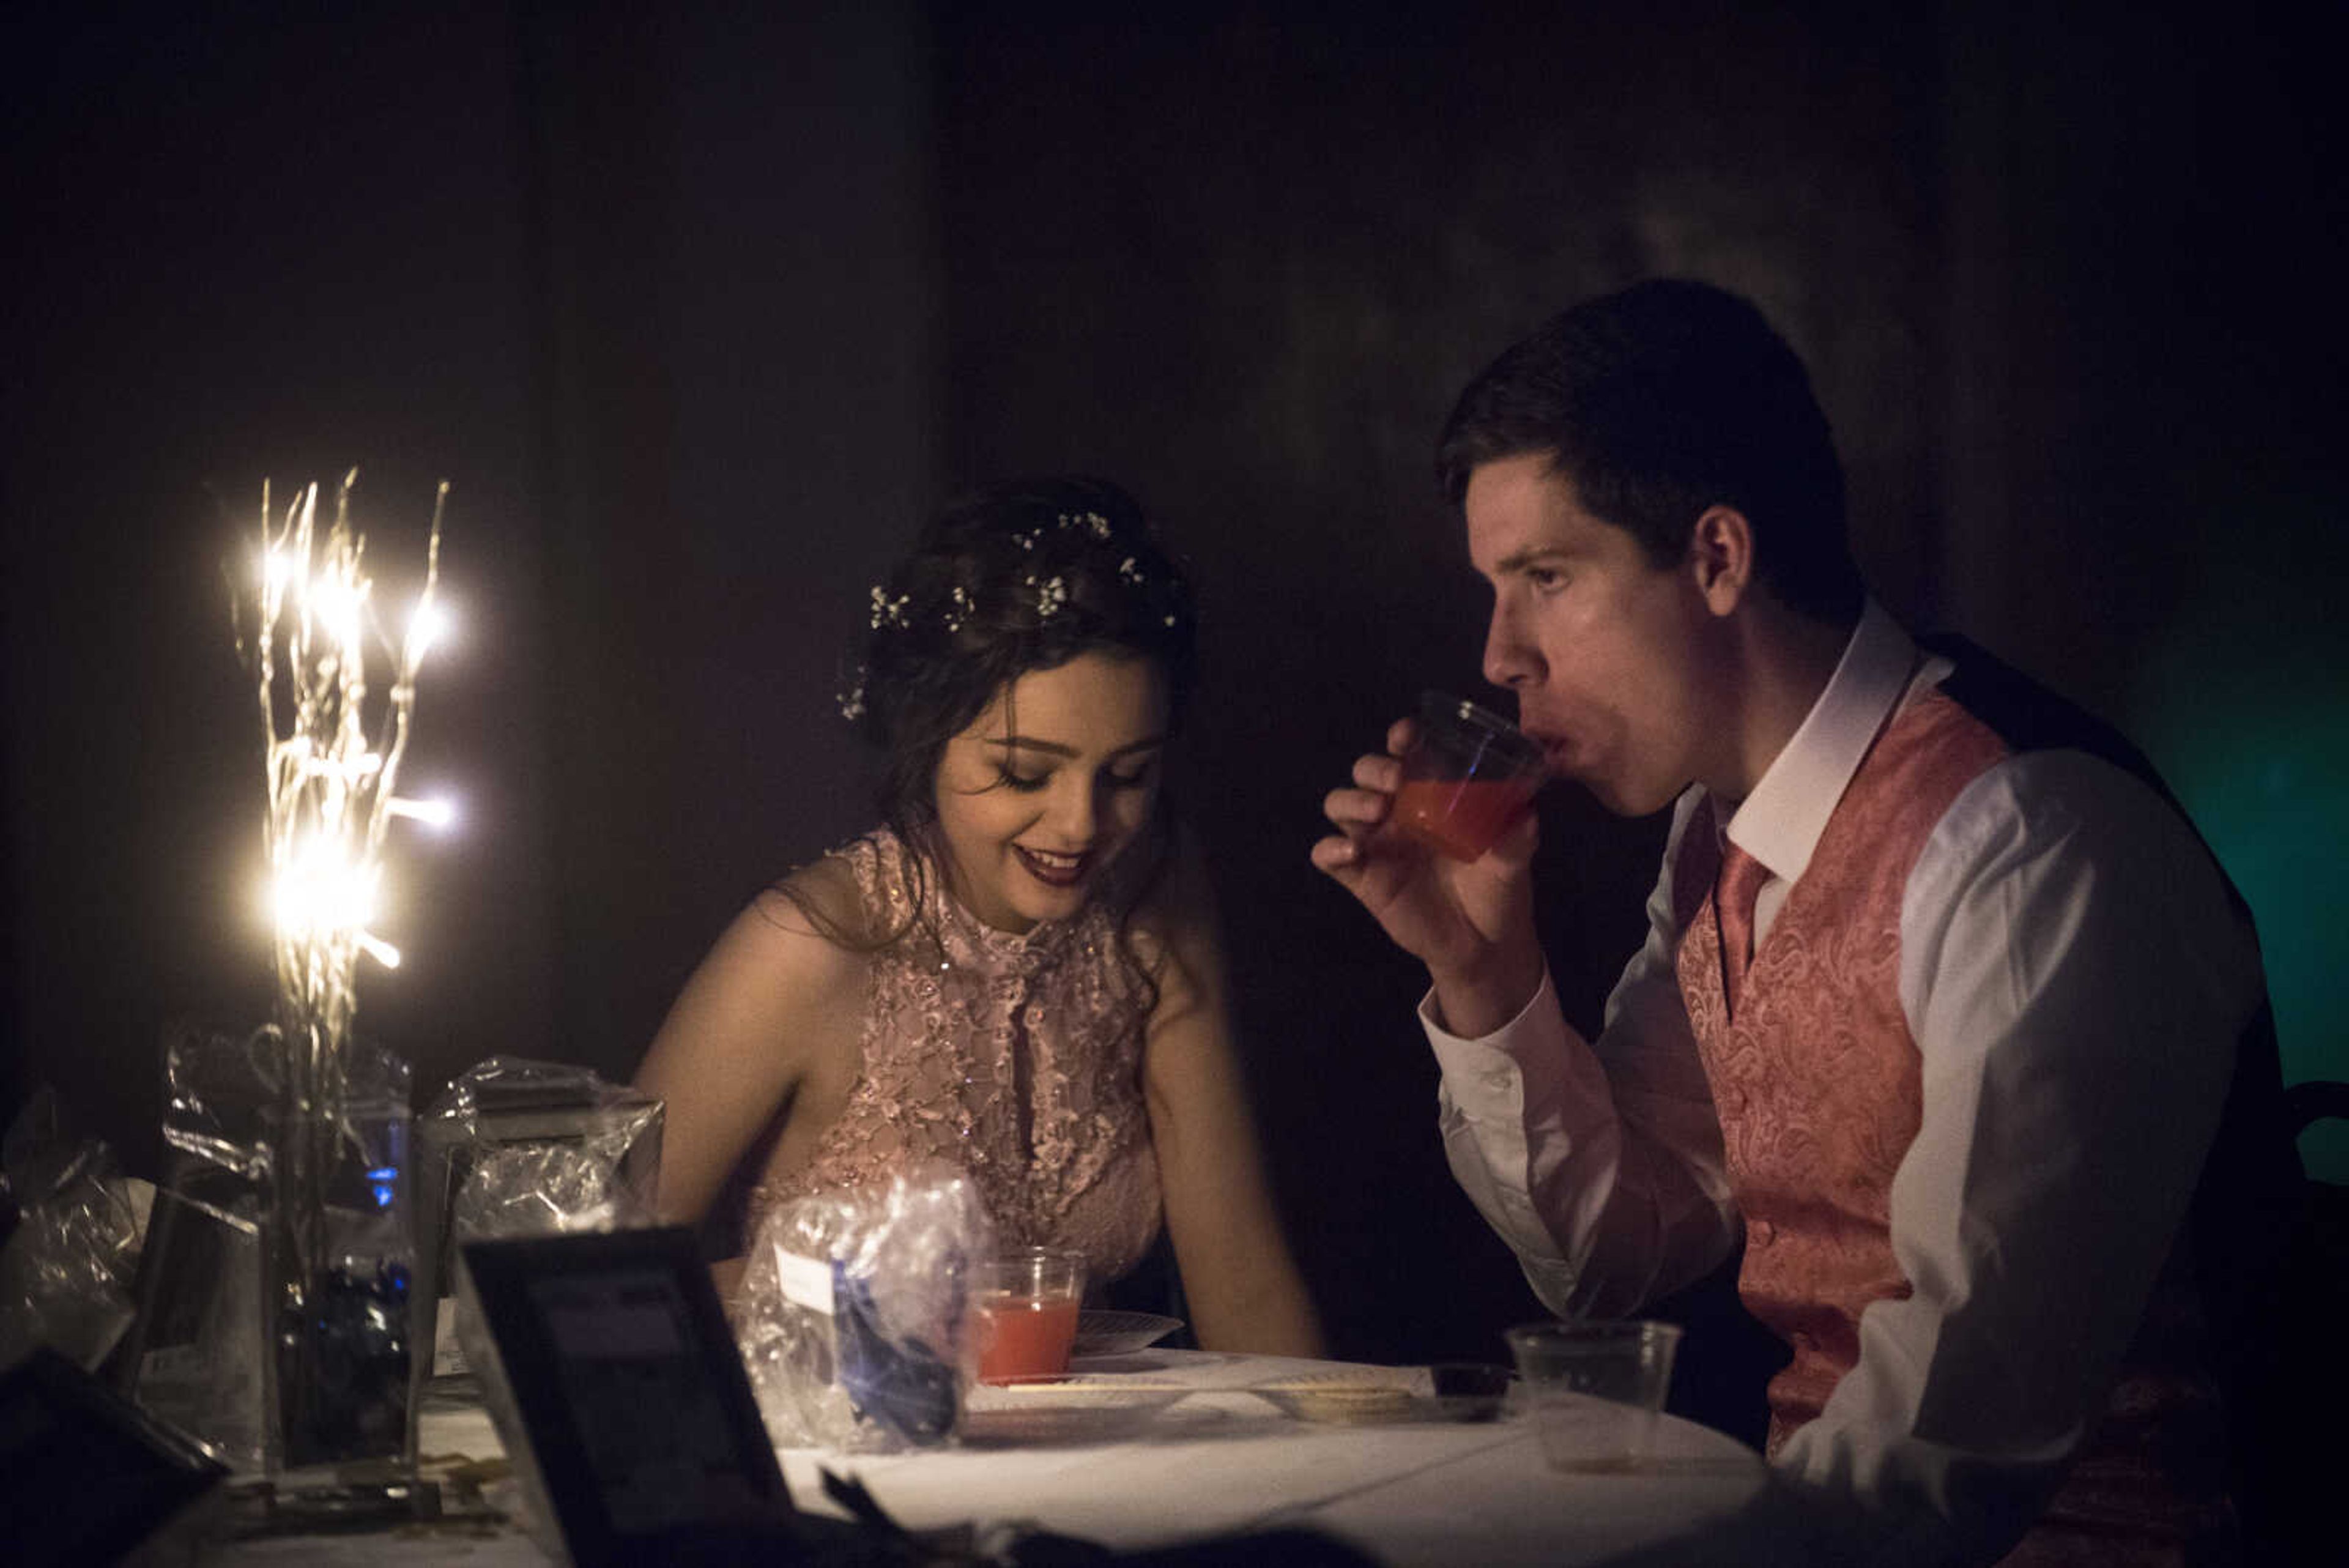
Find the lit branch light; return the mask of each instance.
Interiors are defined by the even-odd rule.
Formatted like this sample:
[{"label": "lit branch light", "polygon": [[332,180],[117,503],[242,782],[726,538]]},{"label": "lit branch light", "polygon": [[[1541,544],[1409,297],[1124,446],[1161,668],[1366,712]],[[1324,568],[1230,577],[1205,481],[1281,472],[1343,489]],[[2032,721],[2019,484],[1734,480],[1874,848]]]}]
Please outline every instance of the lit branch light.
[{"label": "lit branch light", "polygon": [[452,826],[456,817],[455,804],[445,798],[416,799],[394,797],[387,805],[391,815],[409,818],[436,829],[446,829]]},{"label": "lit branch light", "polygon": [[[354,970],[362,952],[389,968],[399,963],[398,950],[369,929],[378,907],[386,833],[394,816],[444,826],[454,815],[449,802],[398,797],[394,786],[409,738],[419,668],[429,647],[446,635],[449,622],[435,600],[445,482],[436,494],[422,591],[398,641],[383,634],[364,559],[364,539],[348,526],[354,470],[339,486],[332,522],[321,536],[316,525],[316,484],[308,485],[278,523],[264,482],[251,627],[246,626],[246,593],[234,594],[236,643],[253,674],[264,732],[268,805],[265,826],[274,961],[281,1002],[324,1043],[344,1041],[354,1006]],[[371,736],[367,723],[368,632],[376,632],[376,664],[388,668],[390,685]]]}]

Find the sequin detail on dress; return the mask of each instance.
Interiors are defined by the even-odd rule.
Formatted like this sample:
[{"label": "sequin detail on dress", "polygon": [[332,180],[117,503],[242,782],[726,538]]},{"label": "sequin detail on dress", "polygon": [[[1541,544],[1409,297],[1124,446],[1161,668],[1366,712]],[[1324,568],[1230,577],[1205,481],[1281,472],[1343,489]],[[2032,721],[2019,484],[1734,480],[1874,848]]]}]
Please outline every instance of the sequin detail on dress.
[{"label": "sequin detail on dress", "polygon": [[947,1158],[970,1172],[1005,1244],[1056,1244],[1082,1250],[1096,1282],[1132,1271],[1161,1227],[1161,1190],[1141,1082],[1144,1017],[1135,982],[1118,955],[1116,917],[1098,904],[1018,936],[988,928],[946,894],[935,874],[924,878],[923,908],[916,917],[909,852],[894,834],[880,829],[834,853],[853,870],[864,907],[903,935],[871,957],[859,1072],[845,1106],[804,1167],[762,1184],[750,1196],[751,1234],[772,1204],[815,1192],[866,1183],[924,1159]]}]

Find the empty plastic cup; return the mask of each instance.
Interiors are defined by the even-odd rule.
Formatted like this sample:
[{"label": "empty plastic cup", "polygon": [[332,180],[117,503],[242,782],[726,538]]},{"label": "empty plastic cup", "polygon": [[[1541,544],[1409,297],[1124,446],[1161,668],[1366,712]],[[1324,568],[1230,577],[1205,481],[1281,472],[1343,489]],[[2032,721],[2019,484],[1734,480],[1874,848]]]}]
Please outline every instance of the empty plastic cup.
[{"label": "empty plastic cup", "polygon": [[1670,1324],[1647,1320],[1534,1323],[1506,1332],[1546,1459],[1553,1468],[1572,1472],[1634,1469],[1648,1459],[1654,1429],[1669,1387],[1681,1328]]}]

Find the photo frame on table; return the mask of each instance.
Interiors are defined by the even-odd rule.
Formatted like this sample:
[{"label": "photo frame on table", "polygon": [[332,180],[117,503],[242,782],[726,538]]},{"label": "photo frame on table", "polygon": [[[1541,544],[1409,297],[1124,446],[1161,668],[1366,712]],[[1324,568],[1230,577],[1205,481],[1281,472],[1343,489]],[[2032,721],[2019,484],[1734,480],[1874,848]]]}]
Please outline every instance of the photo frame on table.
[{"label": "photo frame on table", "polygon": [[464,1242],[461,1282],[495,1345],[492,1366],[477,1366],[511,1459],[535,1507],[548,1511],[577,1568],[662,1562],[732,1561],[754,1548],[761,1562],[782,1564],[883,1561],[874,1532],[794,1509],[713,1284],[692,1233],[679,1227]]}]

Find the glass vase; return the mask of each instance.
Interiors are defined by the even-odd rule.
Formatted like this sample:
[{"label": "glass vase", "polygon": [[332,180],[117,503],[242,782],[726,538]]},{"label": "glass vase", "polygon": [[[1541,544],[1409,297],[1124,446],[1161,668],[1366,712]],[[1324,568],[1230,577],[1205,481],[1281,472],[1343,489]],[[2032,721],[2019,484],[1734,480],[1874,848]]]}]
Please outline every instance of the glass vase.
[{"label": "glass vase", "polygon": [[411,1071],[404,1059],[357,1043],[323,1040],[316,1023],[301,1023],[277,1030],[285,1070],[274,1123],[274,1177],[264,1249],[273,1424],[270,1474],[292,1485],[322,1479],[396,1479],[410,1451],[410,1283],[415,1259],[410,1207]]},{"label": "glass vase", "polygon": [[265,1482],[274,1495],[404,1483],[413,1471],[409,1391],[412,1272],[410,1068],[401,1058],[363,1042],[327,1042],[307,1025],[278,1023],[239,1038],[184,1030],[168,1044],[164,1137],[170,1151],[140,1269],[140,1312],[127,1358],[129,1390],[147,1409],[212,1449],[242,1477]]}]

